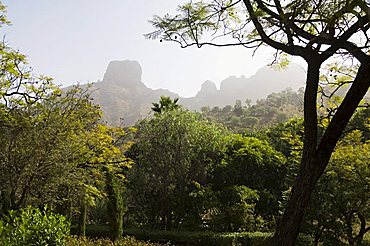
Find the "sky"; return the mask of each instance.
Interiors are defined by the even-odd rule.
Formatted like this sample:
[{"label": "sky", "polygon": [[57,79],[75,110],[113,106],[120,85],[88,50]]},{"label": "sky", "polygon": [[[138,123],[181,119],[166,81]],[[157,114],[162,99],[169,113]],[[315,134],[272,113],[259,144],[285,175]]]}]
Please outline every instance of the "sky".
[{"label": "sky", "polygon": [[13,25],[7,27],[1,27],[0,33],[11,47],[17,49],[22,53],[27,55],[29,63],[33,68],[35,73],[47,75],[53,77],[56,83],[64,86],[79,83],[94,82],[102,79],[107,66],[111,60],[136,60],[141,64],[143,72],[142,81],[149,87],[154,89],[161,88],[168,89],[185,97],[194,96],[204,81],[211,80],[218,85],[223,80],[232,75],[239,76],[251,76],[260,68],[271,62],[273,49],[261,48],[252,58],[252,50],[240,47],[216,48],[218,47],[189,48],[183,49],[174,43],[145,39],[143,35],[154,30],[148,22],[155,14],[162,15],[169,13],[175,13],[177,6],[187,1],[185,0],[49,0],[2,0],[7,7],[7,15]]}]

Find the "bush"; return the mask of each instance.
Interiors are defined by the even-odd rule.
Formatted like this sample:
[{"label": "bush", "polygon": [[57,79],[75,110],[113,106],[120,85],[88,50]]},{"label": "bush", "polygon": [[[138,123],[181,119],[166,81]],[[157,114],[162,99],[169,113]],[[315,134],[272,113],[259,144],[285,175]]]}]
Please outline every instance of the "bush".
[{"label": "bush", "polygon": [[255,204],[259,198],[257,191],[251,189],[245,186],[241,186],[233,185],[224,188],[220,191],[216,193],[217,198],[218,202],[215,203],[218,213],[213,214],[209,222],[210,228],[214,231],[228,232],[247,231],[254,231],[258,223],[254,215],[254,210]]},{"label": "bush", "polygon": [[65,245],[65,240],[69,233],[69,225],[64,216],[48,212],[46,208],[42,211],[37,208],[28,207],[18,212],[16,211],[9,211],[9,216],[5,217],[5,221],[0,221],[0,240],[4,246],[38,245],[39,246],[49,245],[58,246]]},{"label": "bush", "polygon": [[255,232],[227,233],[219,233],[208,231],[198,232],[176,231],[152,231],[137,229],[124,230],[124,233],[127,235],[133,236],[141,240],[150,240],[156,242],[166,243],[170,243],[176,245],[201,245],[208,246],[221,245],[219,246],[228,245],[244,245],[246,246],[251,245],[256,246],[263,245],[267,245],[267,241],[271,238],[271,234],[267,233]]},{"label": "bush", "polygon": [[111,236],[111,230],[110,226],[106,225],[87,225],[86,228],[86,233],[85,233],[87,237],[94,238],[106,238]]},{"label": "bush", "polygon": [[[67,246],[112,246],[113,244],[111,240],[107,239],[90,239],[85,237],[81,237],[73,236],[67,239]],[[116,241],[114,244],[116,246],[159,246],[159,244],[156,244],[147,242],[143,242],[139,241],[132,237],[126,237],[121,240]]]},{"label": "bush", "polygon": [[[157,243],[175,245],[187,245],[222,246],[237,245],[263,246],[267,245],[272,236],[272,233],[260,232],[233,232],[227,233],[223,232],[201,231],[194,232],[179,230],[166,231],[160,230],[148,230],[136,228],[124,229],[124,234],[133,240],[133,238],[144,241],[156,242]],[[93,237],[105,238],[109,237],[109,226],[105,225],[87,225],[86,236]],[[312,245],[312,239],[309,235],[301,234],[300,235],[297,242],[297,246],[301,246]],[[102,240],[88,241],[95,244],[74,244],[76,245],[84,246],[97,245],[108,245],[101,242],[109,242],[109,240]],[[126,242],[127,238],[124,240],[118,242]],[[120,245],[131,245],[129,244],[117,244]],[[137,244],[140,245],[147,245],[145,244]],[[72,246],[73,244],[67,244]],[[99,243],[103,244],[96,244]]]},{"label": "bush", "polygon": [[[272,233],[258,232],[241,232],[223,233],[207,231],[194,232],[180,231],[162,231],[156,230],[152,231],[139,229],[128,229],[124,230],[124,235],[129,235],[141,240],[149,240],[154,242],[167,243],[175,245],[191,245],[214,246],[235,246],[239,245],[248,246],[267,246],[272,237]],[[312,238],[303,234],[299,236],[296,246],[301,246],[312,245]]]}]

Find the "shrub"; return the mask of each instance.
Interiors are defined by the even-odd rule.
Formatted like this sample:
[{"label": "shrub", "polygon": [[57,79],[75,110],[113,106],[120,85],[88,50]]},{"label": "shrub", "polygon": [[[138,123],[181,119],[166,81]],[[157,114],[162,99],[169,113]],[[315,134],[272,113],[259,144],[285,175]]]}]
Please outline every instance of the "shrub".
[{"label": "shrub", "polygon": [[137,229],[128,229],[123,232],[128,235],[133,236],[141,240],[151,240],[155,242],[167,243],[183,245],[194,245],[213,246],[218,245],[222,246],[237,245],[244,245],[246,246],[251,245],[256,246],[263,245],[267,245],[267,241],[271,238],[271,233],[252,232],[230,233],[220,233],[208,231],[197,232],[177,231],[152,231]]},{"label": "shrub", "polygon": [[[129,228],[124,230],[123,234],[127,236],[132,240],[136,239],[140,240],[172,245],[191,245],[214,246],[235,246],[239,245],[248,246],[263,246],[268,245],[269,240],[272,238],[272,233],[260,232],[231,232],[227,233],[223,232],[201,231],[195,231],[173,230],[169,231],[157,230],[148,230],[137,228]],[[110,235],[109,230],[109,226],[105,225],[87,225],[86,235],[90,237],[108,238]],[[73,244],[71,243],[66,245],[92,246],[99,245],[103,246],[112,244],[103,244],[111,241],[102,239],[96,240],[81,239],[83,243],[86,240],[91,244]],[[312,237],[301,233],[297,242],[297,246],[301,246],[312,245]],[[114,245],[132,245],[127,243],[128,241],[127,237],[118,244]],[[154,244],[132,244],[135,245],[152,245]],[[122,244],[123,241],[127,244]],[[78,240],[75,237],[74,240]]]},{"label": "shrub", "polygon": [[111,230],[110,226],[106,225],[87,225],[86,228],[86,236],[92,238],[107,238],[111,236]]},{"label": "shrub", "polygon": [[[152,231],[139,229],[126,229],[123,234],[129,235],[141,240],[150,240],[154,242],[167,243],[175,245],[191,245],[214,246],[236,246],[240,245],[247,246],[267,246],[272,237],[272,233],[258,232],[235,232],[225,233],[206,231],[193,232],[181,231],[164,231],[156,230]],[[296,245],[301,246],[312,245],[312,238],[306,235],[300,235]]]},{"label": "shrub", "polygon": [[[85,237],[81,237],[73,236],[67,239],[67,246],[112,246],[113,244],[111,240],[107,239],[90,239]],[[157,244],[146,242],[142,242],[137,240],[133,237],[126,237],[121,240],[116,241],[114,244],[116,246],[159,246],[159,244]]]},{"label": "shrub", "polygon": [[52,213],[47,211],[46,206],[42,212],[37,208],[28,207],[19,211],[9,211],[9,216],[5,217],[5,221],[0,221],[0,240],[4,246],[33,245],[45,246],[48,245],[58,246],[65,245],[65,239],[69,234],[69,225],[64,216]]},{"label": "shrub", "polygon": [[215,231],[226,232],[249,231],[255,230],[257,220],[255,219],[254,212],[255,203],[259,198],[257,191],[251,189],[245,186],[239,186],[235,185],[233,186],[225,187],[220,191],[216,193],[217,198],[218,202],[215,203],[215,207],[218,211],[211,216],[211,220],[209,222],[210,228]]}]

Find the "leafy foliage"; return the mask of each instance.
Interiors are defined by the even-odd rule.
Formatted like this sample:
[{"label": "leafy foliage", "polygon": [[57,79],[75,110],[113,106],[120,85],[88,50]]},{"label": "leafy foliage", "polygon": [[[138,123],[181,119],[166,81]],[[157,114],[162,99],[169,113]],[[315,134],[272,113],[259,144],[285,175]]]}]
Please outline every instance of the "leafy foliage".
[{"label": "leafy foliage", "polygon": [[258,192],[247,187],[242,185],[235,185],[226,187],[219,191],[215,193],[215,202],[212,207],[209,211],[210,221],[208,222],[211,229],[215,231],[225,232],[246,231],[255,231],[257,227],[258,223],[254,215],[255,213],[255,205],[259,198]]},{"label": "leafy foliage", "polygon": [[330,243],[340,242],[340,239],[347,240],[349,244],[362,244],[365,235],[370,229],[367,225],[367,221],[370,217],[370,212],[368,206],[370,194],[369,179],[370,175],[369,162],[370,158],[369,143],[361,143],[361,133],[355,131],[347,136],[341,142],[334,153],[328,168],[323,176],[320,180],[314,193],[309,212],[306,221],[307,230],[311,230],[317,241],[332,242]]},{"label": "leafy foliage", "polygon": [[0,159],[1,181],[0,187],[3,198],[3,206],[10,206],[5,209],[17,209],[27,204],[54,203],[56,198],[55,194],[63,183],[75,182],[74,176],[79,173],[70,173],[73,169],[78,170],[78,166],[85,158],[83,147],[87,144],[83,137],[99,120],[100,114],[97,108],[91,104],[88,97],[76,88],[62,96],[56,96],[52,94],[41,101],[33,104],[26,104],[19,109],[4,108],[0,113],[4,123],[0,129],[1,139]]},{"label": "leafy foliage", "polygon": [[247,129],[252,130],[266,128],[284,122],[293,117],[302,117],[303,99],[303,93],[300,89],[298,92],[294,92],[290,89],[287,89],[278,93],[272,93],[265,99],[258,100],[252,106],[250,100],[246,100],[246,105],[242,106],[240,101],[237,101],[234,106],[228,105],[221,109],[217,107],[211,109],[207,107],[202,107],[202,112],[203,116],[210,119],[221,123],[228,127],[232,131],[241,133]]},{"label": "leafy foliage", "polygon": [[173,244],[177,244],[202,245],[221,245],[219,246],[228,245],[249,245],[253,246],[260,245],[266,245],[271,237],[271,233],[251,232],[243,232],[223,233],[207,231],[200,232],[182,231],[177,231],[175,230],[169,231],[147,230],[137,229],[129,229],[125,230],[126,234],[133,236],[142,240],[151,240],[155,241],[168,242]]},{"label": "leafy foliage", "polygon": [[[299,171],[283,216],[276,231],[273,245],[293,245],[298,236],[304,213],[315,185],[329,163],[330,157],[346,126],[369,88],[370,61],[368,39],[370,6],[368,2],[355,0],[301,1],[282,1],[240,0],[222,1],[211,0],[191,2],[180,7],[177,15],[173,17],[156,18],[152,23],[156,29],[154,33],[148,35],[151,39],[160,37],[165,40],[178,42],[183,48],[194,45],[200,47],[206,44],[221,46],[239,45],[258,48],[264,44],[276,49],[275,62],[285,53],[290,55],[302,57],[308,63],[307,77],[304,101],[304,125],[303,152]],[[316,100],[319,92],[320,69],[323,64],[335,56],[340,56],[343,62],[352,61],[352,67],[356,75],[350,83],[352,84],[343,101],[333,97],[335,107],[330,103],[325,125],[326,129],[322,136],[318,132],[319,125]],[[283,57],[283,66],[287,62]],[[229,41],[231,38],[237,41]]]},{"label": "leafy foliage", "polygon": [[113,172],[106,171],[105,176],[106,174],[106,188],[108,199],[107,210],[109,218],[109,223],[111,227],[111,238],[115,241],[122,239],[123,229],[123,217],[125,208],[123,195],[125,190],[121,180],[116,177]]},{"label": "leafy foliage", "polygon": [[27,208],[20,210],[18,214],[16,211],[9,211],[9,216],[2,222],[0,233],[0,237],[1,245],[7,246],[36,245],[44,246],[51,245],[60,246],[65,245],[67,236],[69,235],[69,224],[63,216],[47,211],[46,207],[41,211],[37,208],[27,207]]},{"label": "leafy foliage", "polygon": [[173,100],[172,101],[170,97],[162,96],[161,95],[159,103],[152,103],[153,106],[152,109],[155,113],[159,114],[165,111],[174,110],[179,108],[181,106],[177,104],[178,100],[178,98],[176,98]]},{"label": "leafy foliage", "polygon": [[135,164],[129,177],[132,202],[140,222],[163,228],[178,227],[184,218],[192,214],[199,216],[199,205],[188,195],[195,189],[194,182],[202,184],[207,183],[209,173],[220,160],[225,146],[225,129],[202,119],[198,115],[178,108],[178,110],[165,111],[156,115],[152,119],[143,121],[139,129],[137,141],[132,147],[130,157],[134,158]]},{"label": "leafy foliage", "polygon": [[[272,94],[253,105],[248,99],[244,107],[241,101],[223,108],[203,109],[203,116],[183,109],[175,98],[161,97],[160,103],[153,103],[154,116],[141,122],[133,145],[125,139],[126,133],[123,129],[104,126],[100,121],[101,111],[91,101],[88,93],[77,86],[65,93],[52,83],[51,78],[33,75],[23,55],[4,44],[0,45],[0,206],[0,216],[10,215],[0,222],[0,236],[2,245],[64,245],[70,228],[67,221],[77,214],[80,233],[84,233],[87,220],[98,213],[102,222],[110,225],[117,245],[136,245],[140,243],[130,237],[121,240],[124,215],[133,225],[170,230],[183,229],[237,232],[244,231],[272,231],[288,197],[293,201],[287,204],[290,214],[301,214],[317,179],[324,173],[315,190],[305,220],[304,229],[314,240],[314,244],[338,245],[345,241],[352,245],[364,243],[365,236],[370,231],[369,190],[369,109],[359,110],[343,133],[346,124],[368,88],[368,5],[363,1],[225,1],[196,1],[180,6],[178,16],[155,17],[152,23],[158,29],[147,37],[175,41],[184,46],[211,44],[216,46],[239,45],[258,47],[264,43],[277,49],[277,58],[283,68],[289,61],[281,51],[306,58],[309,65],[306,92],[288,90]],[[130,232],[141,238],[206,245],[225,244],[264,245],[272,235],[265,233],[163,232],[139,231]],[[300,219],[285,216],[276,238],[294,237],[298,234]],[[110,241],[71,237],[67,240],[69,245],[106,245]],[[27,205],[41,206],[47,203],[56,211],[64,212],[68,219],[45,210],[41,211]],[[326,60],[337,54],[344,58],[343,64],[329,62],[324,73],[320,69]],[[237,132],[248,130],[244,135],[230,133],[223,127],[203,118],[216,119]],[[213,40],[231,41],[224,36],[230,35],[237,43],[210,43],[206,40],[214,35],[218,36]],[[0,4],[0,25],[7,24],[4,5]],[[305,94],[305,121],[293,117],[300,116],[303,94]],[[352,84],[345,98],[337,96],[347,84]],[[352,67],[347,66],[354,56],[357,60]],[[127,149],[134,162],[123,155]],[[285,245],[294,243],[295,238],[289,238]],[[329,100],[317,99],[318,93]],[[298,180],[291,190],[294,176]],[[343,137],[334,151],[339,136]]]},{"label": "leafy foliage", "polygon": [[[100,123],[101,112],[98,106],[93,104],[89,92],[89,86],[82,88],[77,85],[66,91],[55,85],[50,77],[34,75],[29,67],[25,56],[7,46],[6,43],[0,43],[0,50],[0,162],[0,217],[5,215],[12,210],[17,211],[30,205],[41,207],[45,204],[49,204],[53,209],[66,215],[67,220],[78,223],[79,233],[84,234],[90,206],[95,206],[97,198],[101,200],[106,200],[105,185],[113,182],[120,183],[124,178],[124,172],[132,163],[122,154],[129,144],[122,140],[125,133],[122,129],[105,126]],[[5,14],[5,7],[0,2],[0,25],[8,23]],[[111,202],[114,196],[108,196]],[[72,217],[79,217],[77,222]],[[122,231],[122,223],[118,229]],[[108,179],[105,174],[110,174]],[[49,233],[55,233],[44,229]]]},{"label": "leafy foliage", "polygon": [[361,132],[361,136],[363,141],[367,141],[370,140],[370,107],[366,107],[365,109],[360,109],[354,116],[350,122],[347,128],[347,132],[351,132],[355,130],[359,131]]},{"label": "leafy foliage", "polygon": [[264,217],[268,220],[279,214],[279,202],[282,198],[282,191],[288,188],[285,180],[288,170],[285,157],[280,153],[273,149],[267,142],[251,137],[243,137],[239,135],[233,135],[226,153],[226,156],[223,162],[215,171],[213,183],[216,190],[221,190],[231,185],[245,186],[257,192],[258,196],[258,202],[256,202],[255,217],[260,216]]},{"label": "leafy foliage", "polygon": [[[84,237],[69,237],[68,239],[67,237],[66,245],[69,246],[111,246],[113,242],[107,239],[92,239]],[[149,242],[145,242],[139,241],[132,237],[127,236],[127,237],[115,242],[114,245],[121,246],[159,246],[160,244],[153,243]]]},{"label": "leafy foliage", "polygon": [[[125,229],[125,234],[133,236],[142,240],[150,240],[163,242],[167,242],[171,244],[182,245],[203,245],[207,246],[216,245],[223,246],[230,245],[259,246],[263,246],[268,245],[271,239],[272,235],[271,233],[259,232],[231,232],[225,233],[206,231],[199,232],[183,231],[179,231],[175,230],[171,231],[145,230],[141,229]],[[311,241],[305,235],[301,235],[298,240],[297,245],[300,246],[310,245]]]}]

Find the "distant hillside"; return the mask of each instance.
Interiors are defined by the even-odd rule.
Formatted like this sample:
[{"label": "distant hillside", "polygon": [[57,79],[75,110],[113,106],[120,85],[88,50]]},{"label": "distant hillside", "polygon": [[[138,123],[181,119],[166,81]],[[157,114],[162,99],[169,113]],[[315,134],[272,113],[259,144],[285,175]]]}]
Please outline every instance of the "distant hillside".
[{"label": "distant hillside", "polygon": [[240,101],[238,101],[233,105],[228,105],[222,108],[218,107],[202,107],[201,111],[203,116],[214,121],[221,123],[230,130],[241,133],[246,131],[246,129],[252,130],[260,129],[273,126],[286,121],[292,118],[299,118],[303,117],[303,106],[304,90],[293,91],[292,89],[287,89],[280,92],[270,94],[264,99],[257,100],[255,104],[249,104],[242,106]]},{"label": "distant hillside", "polygon": [[218,90],[213,82],[207,81],[202,84],[201,90],[197,93],[195,97],[181,99],[180,104],[185,105],[191,109],[198,110],[203,106],[208,106],[212,107],[216,106],[223,107],[226,105],[234,105],[236,100],[240,100],[243,104],[247,98],[254,102],[258,99],[263,99],[273,92],[279,92],[285,89],[290,88],[295,91],[304,86],[305,78],[306,74],[302,66],[296,64],[292,64],[286,69],[278,71],[270,67],[264,67],[258,70],[256,74],[248,78],[244,76],[239,77],[231,76],[222,81],[220,85],[220,89]]},{"label": "distant hillside", "polygon": [[199,92],[194,97],[188,98],[181,98],[179,95],[168,90],[161,89],[155,90],[147,87],[141,80],[142,70],[140,64],[136,61],[124,60],[126,61],[114,61],[110,62],[102,80],[94,83],[92,87],[94,100],[101,106],[104,114],[103,119],[112,125],[118,125],[122,123],[125,125],[132,125],[138,120],[147,116],[150,111],[151,103],[159,101],[161,95],[179,98],[179,103],[193,110],[200,110],[201,107],[206,106],[214,107],[215,106],[223,107],[226,105],[233,105],[237,99],[243,102],[247,99],[254,100],[264,98],[273,92],[279,92],[289,87],[295,90],[304,86],[305,72],[301,66],[293,64],[286,70],[277,71],[271,68],[265,67],[259,70],[255,75],[248,78],[243,76],[239,78],[232,76],[221,82],[220,90],[211,80],[204,82]]}]

